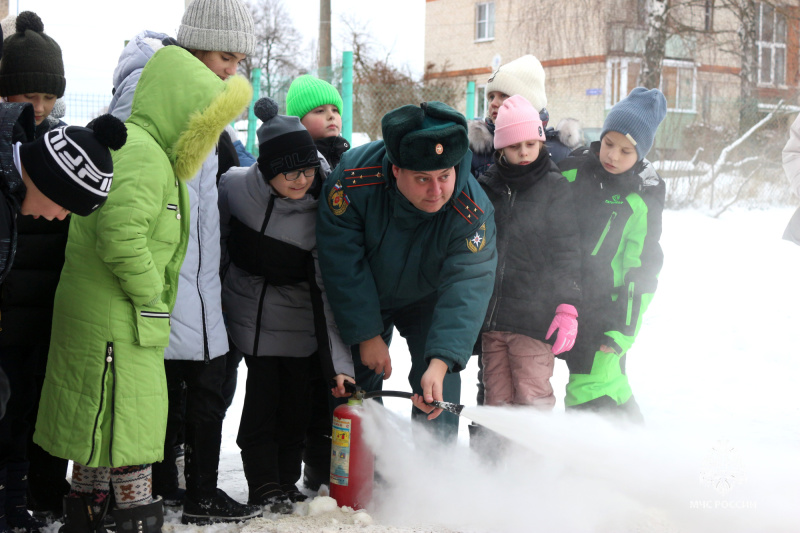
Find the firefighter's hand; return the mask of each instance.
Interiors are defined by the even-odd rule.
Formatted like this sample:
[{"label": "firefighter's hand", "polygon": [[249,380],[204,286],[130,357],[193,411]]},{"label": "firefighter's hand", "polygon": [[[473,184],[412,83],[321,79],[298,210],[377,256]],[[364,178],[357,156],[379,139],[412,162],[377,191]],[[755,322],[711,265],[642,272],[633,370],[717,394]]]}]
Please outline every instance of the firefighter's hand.
[{"label": "firefighter's hand", "polygon": [[351,393],[347,392],[344,386],[344,383],[347,382],[355,384],[355,380],[351,377],[345,374],[339,374],[332,379],[335,384],[331,389],[331,392],[334,397],[339,398],[347,397],[351,396]]},{"label": "firefighter's hand", "polygon": [[428,368],[421,378],[421,385],[423,392],[421,396],[416,394],[412,396],[412,401],[416,407],[429,414],[428,421],[437,418],[443,410],[429,405],[433,400],[443,401],[443,380],[448,370],[447,364],[443,361],[439,359],[433,358],[430,362]]},{"label": "firefighter's hand", "polygon": [[359,343],[360,355],[362,363],[379,375],[384,374],[383,380],[388,379],[391,375],[392,371],[391,360],[388,347],[380,335]]}]

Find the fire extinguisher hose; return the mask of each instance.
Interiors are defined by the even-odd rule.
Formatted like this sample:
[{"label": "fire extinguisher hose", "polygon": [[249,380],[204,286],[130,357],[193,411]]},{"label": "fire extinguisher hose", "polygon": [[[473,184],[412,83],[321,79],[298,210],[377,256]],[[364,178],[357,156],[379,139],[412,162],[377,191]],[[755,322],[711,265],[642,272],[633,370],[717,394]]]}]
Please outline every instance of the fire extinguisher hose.
[{"label": "fire extinguisher hose", "polygon": [[[408,399],[412,399],[413,393],[402,391],[385,390],[371,391],[368,392],[358,388],[356,385],[346,381],[344,384],[345,389],[353,395],[362,399],[367,399],[379,397],[394,397]],[[429,405],[439,408],[457,415],[460,415],[464,407],[463,405],[442,401],[433,400]]]},{"label": "fire extinguisher hose", "polygon": [[377,391],[364,392],[364,399],[379,397],[394,397],[408,399],[412,399],[413,393],[403,391],[385,390],[379,390]]}]

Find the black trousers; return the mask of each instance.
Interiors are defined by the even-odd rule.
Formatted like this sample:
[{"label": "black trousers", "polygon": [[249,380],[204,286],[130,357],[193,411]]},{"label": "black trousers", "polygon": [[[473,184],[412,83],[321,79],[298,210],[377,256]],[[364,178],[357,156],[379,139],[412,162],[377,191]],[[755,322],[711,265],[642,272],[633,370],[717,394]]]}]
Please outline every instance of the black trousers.
[{"label": "black trousers", "polygon": [[0,366],[7,375],[10,386],[10,395],[5,416],[0,421],[0,469],[10,462],[22,462],[27,461],[27,443],[29,435],[33,432],[33,426],[36,414],[33,410],[38,403],[40,390],[36,380],[35,370],[38,360],[42,358],[46,360],[48,345],[31,347],[0,347]]},{"label": "black trousers", "polygon": [[186,491],[187,497],[194,500],[216,495],[222,426],[227,407],[222,388],[226,378],[227,356],[223,355],[206,362],[196,361],[166,360],[165,367],[169,398],[169,409],[163,461],[153,464],[153,493],[161,495],[173,495],[178,487],[178,475],[175,460],[175,447],[183,426],[185,438],[185,465]]},{"label": "black trousers", "polygon": [[304,479],[311,490],[316,490],[319,484],[329,484],[331,452],[331,436],[333,411],[336,405],[336,400],[330,392],[331,386],[324,378],[318,354],[313,354],[310,361],[308,398],[309,404],[309,421],[306,433],[305,448],[303,456],[304,469]]},{"label": "black trousers", "polygon": [[29,506],[37,510],[52,511],[57,514],[61,513],[62,499],[68,492],[70,487],[66,479],[68,461],[51,455],[32,441],[32,437],[38,413],[40,395],[45,373],[50,338],[31,346],[0,347],[0,366],[9,377],[10,395],[6,414],[0,421],[0,469],[9,463],[30,461],[28,476]]},{"label": "black trousers", "polygon": [[269,483],[281,485],[295,485],[300,477],[305,435],[308,423],[308,386],[311,357],[250,356],[245,354],[244,359],[248,369],[246,392],[237,439],[237,443],[241,450],[244,471],[252,500],[259,488]]}]

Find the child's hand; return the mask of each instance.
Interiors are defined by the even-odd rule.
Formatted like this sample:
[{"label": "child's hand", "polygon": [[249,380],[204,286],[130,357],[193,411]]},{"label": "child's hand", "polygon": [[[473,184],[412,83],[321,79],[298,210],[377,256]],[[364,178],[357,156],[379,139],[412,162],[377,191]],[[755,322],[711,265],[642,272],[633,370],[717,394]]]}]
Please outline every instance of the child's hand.
[{"label": "child's hand", "polygon": [[331,392],[334,397],[339,398],[347,397],[351,396],[351,393],[347,392],[344,386],[345,381],[355,385],[355,380],[351,377],[345,374],[338,374],[334,379],[335,385],[331,388]]},{"label": "child's hand", "polygon": [[557,307],[555,316],[549,328],[546,337],[547,341],[555,331],[558,330],[557,336],[553,344],[552,351],[554,355],[570,350],[574,345],[578,330],[577,311],[574,306],[567,304],[562,304]]}]

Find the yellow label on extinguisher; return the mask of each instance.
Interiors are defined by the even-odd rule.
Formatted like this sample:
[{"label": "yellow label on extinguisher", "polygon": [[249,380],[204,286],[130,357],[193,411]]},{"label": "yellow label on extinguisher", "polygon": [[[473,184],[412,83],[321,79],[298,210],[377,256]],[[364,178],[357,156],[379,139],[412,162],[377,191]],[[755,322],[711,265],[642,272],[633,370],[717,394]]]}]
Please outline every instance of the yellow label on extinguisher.
[{"label": "yellow label on extinguisher", "polygon": [[349,482],[351,419],[342,419],[334,416],[332,430],[331,474],[330,479],[331,483],[343,486],[348,486]]}]

